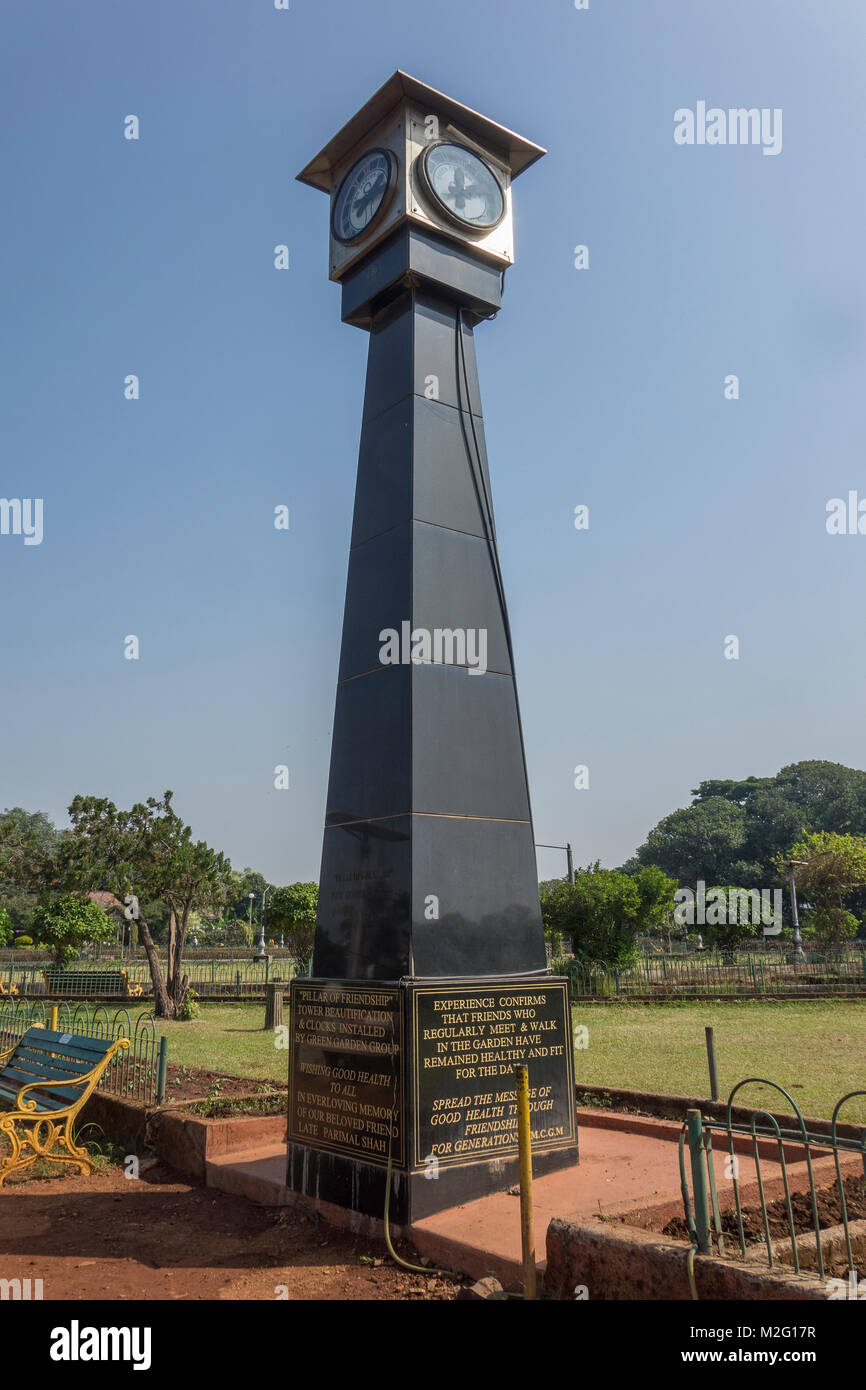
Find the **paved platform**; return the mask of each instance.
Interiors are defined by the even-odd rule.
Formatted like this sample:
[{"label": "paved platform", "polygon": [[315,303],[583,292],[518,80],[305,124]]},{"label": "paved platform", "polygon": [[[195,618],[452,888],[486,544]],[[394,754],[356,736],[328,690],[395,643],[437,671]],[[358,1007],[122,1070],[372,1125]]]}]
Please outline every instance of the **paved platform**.
[{"label": "paved platform", "polygon": [[[555,1216],[582,1223],[600,1218],[658,1231],[670,1218],[683,1216],[678,1153],[681,1123],[593,1110],[579,1110],[580,1165],[535,1179],[533,1186],[534,1219],[537,1265],[543,1270],[547,1226]],[[519,1288],[521,1265],[519,1197],[516,1193],[499,1193],[437,1213],[413,1225],[405,1234],[421,1255],[436,1264],[480,1278],[494,1273],[507,1288]],[[265,1205],[295,1205],[313,1214],[315,1204],[288,1191],[285,1185],[286,1149],[282,1143],[220,1155],[207,1163],[206,1184]],[[737,1138],[741,1200],[748,1205],[757,1198],[756,1174],[750,1138]],[[720,1206],[734,1205],[729,1158],[723,1138],[715,1140],[714,1162]],[[775,1144],[762,1140],[764,1190],[769,1202],[783,1190]],[[319,1207],[322,1218],[373,1234],[381,1234],[382,1223],[330,1208]],[[791,1190],[806,1188],[806,1164],[796,1159],[801,1151],[788,1146],[786,1153]],[[815,1148],[812,1161],[817,1186],[835,1181],[834,1159]],[[843,1161],[843,1172],[859,1170],[860,1160]]]},{"label": "paved platform", "polygon": [[[534,1180],[535,1224],[541,1259],[546,1228],[551,1217],[632,1209],[642,1203],[655,1206],[666,1200],[680,1208],[679,1183],[675,1143],[681,1127],[673,1122],[632,1119],[620,1116],[579,1115],[580,1165]],[[507,1275],[512,1284],[520,1266],[519,1198],[503,1192],[437,1214],[413,1225],[407,1236],[423,1256],[480,1277],[491,1272]],[[206,1184],[265,1205],[310,1205],[287,1190],[285,1185],[286,1145],[272,1144],[218,1155],[206,1164]],[[379,1234],[381,1223],[373,1221],[368,1227]],[[331,1209],[323,1216],[340,1219]]]},{"label": "paved platform", "polygon": [[[682,1211],[676,1142],[682,1126],[671,1122],[637,1123],[632,1127],[598,1125],[578,1112],[580,1164],[536,1179],[533,1183],[533,1206],[537,1265],[543,1270],[545,1237],[549,1222],[555,1217],[591,1220],[601,1215],[613,1219],[638,1207],[672,1206],[672,1214]],[[521,1266],[519,1195],[501,1192],[431,1216],[413,1225],[410,1237],[421,1255],[480,1278],[492,1272],[510,1289],[519,1286]]]}]

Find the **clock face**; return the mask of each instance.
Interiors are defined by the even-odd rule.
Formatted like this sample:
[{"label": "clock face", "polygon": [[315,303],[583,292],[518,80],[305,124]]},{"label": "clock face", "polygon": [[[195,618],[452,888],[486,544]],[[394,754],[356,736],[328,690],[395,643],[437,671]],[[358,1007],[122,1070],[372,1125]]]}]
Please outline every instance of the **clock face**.
[{"label": "clock face", "polygon": [[441,142],[427,147],[418,159],[422,180],[438,209],[459,226],[484,231],[495,229],[506,213],[505,197],[499,180],[491,167],[481,158],[465,146],[447,142]]},{"label": "clock face", "polygon": [[363,235],[380,215],[393,192],[396,182],[397,163],[395,155],[387,149],[378,148],[367,151],[351,168],[341,184],[335,200],[332,217],[332,228],[335,238],[342,243],[351,243]]}]

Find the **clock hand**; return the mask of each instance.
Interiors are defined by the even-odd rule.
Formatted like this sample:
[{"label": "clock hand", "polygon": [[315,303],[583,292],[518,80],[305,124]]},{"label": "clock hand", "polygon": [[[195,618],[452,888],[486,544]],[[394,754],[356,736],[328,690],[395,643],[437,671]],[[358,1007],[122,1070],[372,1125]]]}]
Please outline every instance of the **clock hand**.
[{"label": "clock hand", "polygon": [[[455,172],[455,178],[449,188],[448,192],[454,199],[456,208],[463,210],[468,198],[479,197],[486,201],[486,193],[480,184],[465,184],[462,169]],[[459,184],[456,182],[459,177]]]},{"label": "clock hand", "polygon": [[459,168],[454,171],[453,179],[448,191],[455,199],[456,206],[462,207],[464,200],[464,178],[463,171]]}]

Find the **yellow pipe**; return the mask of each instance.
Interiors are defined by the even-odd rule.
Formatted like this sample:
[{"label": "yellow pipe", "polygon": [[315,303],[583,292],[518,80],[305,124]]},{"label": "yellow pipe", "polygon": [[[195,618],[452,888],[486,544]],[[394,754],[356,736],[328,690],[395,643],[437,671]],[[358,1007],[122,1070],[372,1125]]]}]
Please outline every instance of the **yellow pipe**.
[{"label": "yellow pipe", "polygon": [[520,1205],[524,1298],[528,1300],[536,1300],[536,1267],[533,1219],[531,1142],[528,1069],[525,1065],[518,1065],[515,1070],[520,1181]]},{"label": "yellow pipe", "polygon": [[58,1019],[59,1005],[51,1005],[49,1011],[49,1031],[58,1031]]}]

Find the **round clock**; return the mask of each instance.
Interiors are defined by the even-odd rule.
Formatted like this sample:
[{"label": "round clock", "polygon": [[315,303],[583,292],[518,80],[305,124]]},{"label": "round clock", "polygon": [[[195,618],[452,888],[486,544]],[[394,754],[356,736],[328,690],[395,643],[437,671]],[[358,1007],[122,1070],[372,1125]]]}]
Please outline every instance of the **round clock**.
[{"label": "round clock", "polygon": [[502,221],[506,210],[505,197],[501,183],[488,163],[465,146],[448,142],[438,142],[425,147],[418,162],[422,183],[438,210],[452,222],[463,228],[486,232],[494,228]]},{"label": "round clock", "polygon": [[397,162],[395,155],[386,148],[376,148],[368,151],[352,166],[341,184],[335,199],[332,216],[332,228],[335,239],[345,244],[353,242],[367,231],[382,212],[393,192],[396,184]]}]

